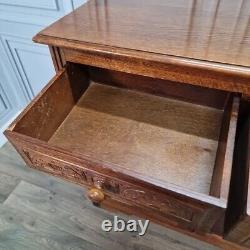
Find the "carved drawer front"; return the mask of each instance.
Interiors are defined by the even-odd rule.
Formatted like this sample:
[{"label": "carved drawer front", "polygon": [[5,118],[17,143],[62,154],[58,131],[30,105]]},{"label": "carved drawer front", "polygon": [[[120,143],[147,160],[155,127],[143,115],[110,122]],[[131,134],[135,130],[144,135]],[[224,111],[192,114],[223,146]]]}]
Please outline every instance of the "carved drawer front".
[{"label": "carved drawer front", "polygon": [[[150,209],[154,212],[166,217],[170,222],[181,227],[192,231],[199,230],[202,226],[201,221],[210,213],[214,213],[214,209],[212,208],[201,206],[196,206],[177,198],[175,198],[165,193],[153,191],[117,178],[111,178],[85,168],[89,166],[79,166],[33,150],[28,148],[23,148],[21,153],[28,165],[31,167],[56,176],[69,180],[78,184],[85,185],[91,187],[99,187],[104,194],[110,197],[114,200],[120,201],[137,205],[137,206]],[[210,218],[210,224],[215,222],[212,220],[217,220],[221,212],[219,209],[218,217]]]},{"label": "carved drawer front", "polygon": [[190,207],[178,200],[171,197],[147,190],[140,187],[131,185],[121,184],[120,187],[120,194],[119,192],[120,197],[127,199],[125,200],[130,200],[140,205],[154,209],[159,210],[157,211],[168,215],[182,221],[188,222],[192,222],[196,213],[197,215],[201,210]]},{"label": "carved drawer front", "polygon": [[89,185],[94,185],[96,180],[97,180],[97,175],[85,169],[75,165],[68,162],[63,161],[59,159],[51,157],[48,155],[42,154],[38,152],[34,151],[30,149],[23,149],[22,151],[25,159],[29,166],[31,167],[42,171],[74,182],[78,184]]}]

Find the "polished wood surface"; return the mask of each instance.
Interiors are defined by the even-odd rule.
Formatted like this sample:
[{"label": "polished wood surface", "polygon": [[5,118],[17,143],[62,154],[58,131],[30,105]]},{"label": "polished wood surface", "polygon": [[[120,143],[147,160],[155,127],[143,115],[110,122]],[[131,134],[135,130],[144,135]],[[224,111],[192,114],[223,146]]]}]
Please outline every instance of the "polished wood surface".
[{"label": "polished wood surface", "polygon": [[83,6],[54,24],[50,27],[41,32],[41,35],[78,41],[80,43],[91,43],[114,47],[119,51],[119,48],[125,48],[153,53],[169,55],[180,57],[192,58],[197,60],[208,61],[245,66],[250,66],[250,0],[244,0],[237,1],[231,0],[203,0],[199,1],[187,0],[130,0],[126,1],[120,0],[90,0]]},{"label": "polished wood surface", "polygon": [[112,69],[164,79],[214,88],[243,93],[250,96],[250,87],[249,82],[250,78],[249,61],[250,50],[249,41],[249,20],[250,0],[244,0],[237,1],[231,0],[195,1],[177,0],[158,0],[154,1],[148,0],[129,1],[115,0],[90,0],[82,7],[57,22],[34,37],[34,41],[64,48],[65,59],[69,61]]}]

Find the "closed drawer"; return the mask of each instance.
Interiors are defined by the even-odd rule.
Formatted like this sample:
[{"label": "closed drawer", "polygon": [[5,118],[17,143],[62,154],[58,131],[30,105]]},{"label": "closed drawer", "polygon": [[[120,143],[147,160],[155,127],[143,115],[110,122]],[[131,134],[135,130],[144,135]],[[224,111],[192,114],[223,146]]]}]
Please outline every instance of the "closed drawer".
[{"label": "closed drawer", "polygon": [[250,101],[242,101],[240,108],[240,112],[238,129],[237,134],[235,146],[235,152],[233,165],[231,186],[229,198],[229,205],[226,217],[226,239],[227,239],[250,248],[250,173],[249,169],[250,165]]},{"label": "closed drawer", "polygon": [[84,186],[97,189],[111,199],[121,201],[148,209],[154,214],[160,214],[166,219],[166,223],[189,231],[201,233],[214,232],[220,234],[224,232],[225,213],[227,206],[239,104],[239,97],[231,93],[176,83],[97,68],[69,63],[64,71],[60,71],[13,123],[5,133],[29,166],[69,180]]}]

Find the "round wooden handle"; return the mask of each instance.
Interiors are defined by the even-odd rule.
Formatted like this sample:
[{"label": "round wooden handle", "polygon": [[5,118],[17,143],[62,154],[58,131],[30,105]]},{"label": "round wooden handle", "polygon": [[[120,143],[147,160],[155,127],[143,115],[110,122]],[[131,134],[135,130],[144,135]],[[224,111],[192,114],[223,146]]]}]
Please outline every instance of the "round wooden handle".
[{"label": "round wooden handle", "polygon": [[94,203],[98,203],[97,204],[103,201],[104,199],[104,194],[100,189],[96,188],[93,188],[88,191],[88,196],[90,200]]}]

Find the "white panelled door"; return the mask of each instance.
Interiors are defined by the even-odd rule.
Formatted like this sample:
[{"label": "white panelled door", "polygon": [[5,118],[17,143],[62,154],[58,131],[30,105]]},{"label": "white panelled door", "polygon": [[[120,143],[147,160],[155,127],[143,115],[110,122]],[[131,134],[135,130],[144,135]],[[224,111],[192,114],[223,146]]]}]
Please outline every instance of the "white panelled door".
[{"label": "white panelled door", "polygon": [[51,58],[47,47],[42,45],[34,44],[31,39],[35,34],[48,25],[69,12],[83,4],[87,0],[0,0],[0,147],[6,140],[2,133],[3,131],[11,121],[44,86],[50,79],[55,74]]}]

